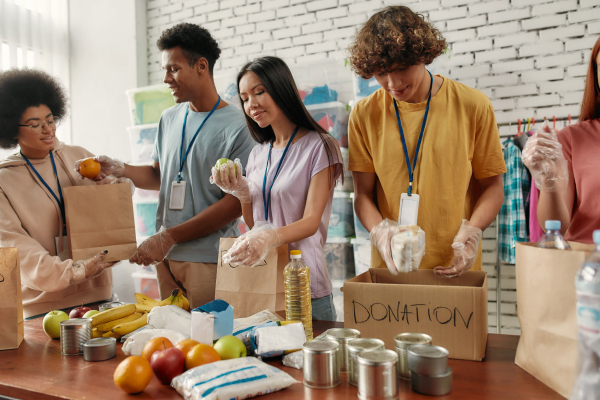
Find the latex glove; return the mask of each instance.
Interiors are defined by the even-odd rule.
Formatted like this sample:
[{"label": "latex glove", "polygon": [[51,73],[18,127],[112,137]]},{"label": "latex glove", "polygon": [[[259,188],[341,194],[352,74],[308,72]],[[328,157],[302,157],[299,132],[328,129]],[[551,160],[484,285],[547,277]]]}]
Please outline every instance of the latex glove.
[{"label": "latex glove", "polygon": [[[125,169],[125,163],[118,159],[114,159],[108,156],[102,155],[92,158],[101,164],[101,170],[98,176],[93,180],[100,181],[110,175],[118,178],[122,177]],[[85,177],[79,173],[79,169],[80,163],[84,160],[78,160],[75,164],[75,171],[77,172],[79,179],[85,179]]]},{"label": "latex glove", "polygon": [[523,150],[522,156],[522,160],[526,167],[530,170],[536,186],[540,191],[551,192],[563,191],[567,188],[568,182],[568,172],[567,163],[562,151],[562,146],[558,140],[556,132],[546,120],[541,129],[536,132],[527,142]]},{"label": "latex glove", "polygon": [[454,250],[454,256],[451,267],[438,267],[434,268],[434,272],[436,275],[450,278],[459,276],[472,267],[477,256],[480,242],[482,238],[482,230],[474,226],[472,226],[468,220],[464,220],[456,236],[452,245],[452,249]]},{"label": "latex glove", "polygon": [[215,184],[224,192],[232,195],[238,198],[241,203],[251,203],[250,181],[242,175],[242,166],[240,160],[236,159],[233,163],[230,159],[227,164],[222,164],[219,169],[213,167],[211,171],[212,175],[210,179],[211,184]]},{"label": "latex glove", "polygon": [[132,197],[135,192],[136,187],[135,186],[133,182],[133,181],[128,178],[123,177],[117,178],[111,175],[107,176],[103,179],[99,181],[96,181],[96,184],[99,185],[109,184],[128,183],[131,187],[131,189]]},{"label": "latex glove", "polygon": [[162,262],[166,256],[176,243],[175,241],[164,227],[160,228],[159,232],[146,239],[138,248],[136,252],[129,260],[129,262],[146,266]]},{"label": "latex glove", "polygon": [[73,284],[81,282],[85,280],[94,278],[100,275],[105,269],[113,266],[119,262],[105,262],[103,261],[109,250],[105,250],[90,259],[78,261],[73,263],[70,284]]},{"label": "latex glove", "polygon": [[237,238],[233,245],[223,257],[223,263],[228,264],[232,263],[248,267],[252,267],[256,266],[263,261],[271,248],[284,244],[283,237],[276,226],[264,221],[258,221],[250,231]]},{"label": "latex glove", "polygon": [[380,223],[371,229],[370,236],[370,240],[373,245],[376,246],[391,273],[395,275],[399,273],[399,272],[392,258],[391,245],[391,239],[396,234],[407,230],[407,228],[399,226],[398,223],[390,219],[385,219]]}]

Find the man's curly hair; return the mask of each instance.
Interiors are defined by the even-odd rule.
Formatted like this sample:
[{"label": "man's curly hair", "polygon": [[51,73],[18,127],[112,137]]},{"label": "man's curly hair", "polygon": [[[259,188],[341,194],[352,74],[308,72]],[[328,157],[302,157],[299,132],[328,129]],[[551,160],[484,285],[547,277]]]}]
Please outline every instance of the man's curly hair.
[{"label": "man's curly hair", "polygon": [[378,71],[390,72],[399,67],[407,67],[420,64],[428,65],[437,57],[443,53],[447,46],[446,42],[440,32],[436,29],[420,15],[415,13],[406,6],[390,6],[372,16],[365,24],[357,34],[354,41],[348,49],[350,56],[349,60],[354,71],[364,79],[369,79]]},{"label": "man's curly hair", "polygon": [[60,120],[66,116],[68,104],[66,91],[57,79],[40,70],[30,69],[13,69],[0,73],[0,148],[11,149],[18,145],[19,124],[22,116],[29,107],[34,107],[45,105],[50,109],[55,119]]},{"label": "man's curly hair", "polygon": [[208,61],[210,74],[212,75],[214,66],[220,56],[221,52],[217,43],[208,30],[198,25],[189,23],[180,23],[162,32],[160,37],[157,42],[158,49],[161,51],[171,49],[179,46],[192,68],[198,60],[203,57]]}]

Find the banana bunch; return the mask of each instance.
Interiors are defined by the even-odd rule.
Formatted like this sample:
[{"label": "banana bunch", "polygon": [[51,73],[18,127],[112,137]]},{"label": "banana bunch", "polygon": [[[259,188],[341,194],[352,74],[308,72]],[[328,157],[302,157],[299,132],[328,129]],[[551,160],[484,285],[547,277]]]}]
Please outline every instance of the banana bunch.
[{"label": "banana bunch", "polygon": [[189,312],[189,302],[180,289],[173,289],[171,296],[164,300],[160,301],[155,300],[145,295],[140,293],[136,293],[135,296],[137,302],[136,307],[137,312],[148,312],[155,307],[169,305],[174,305],[179,307]]},{"label": "banana bunch", "polygon": [[92,337],[112,337],[119,338],[147,324],[147,313],[136,312],[136,304],[126,304],[91,316]]}]

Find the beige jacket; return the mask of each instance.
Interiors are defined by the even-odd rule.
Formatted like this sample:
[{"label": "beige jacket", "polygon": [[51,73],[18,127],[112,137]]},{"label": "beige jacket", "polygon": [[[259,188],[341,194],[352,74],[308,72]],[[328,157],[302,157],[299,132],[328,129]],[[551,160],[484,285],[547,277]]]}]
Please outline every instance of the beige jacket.
[{"label": "beige jacket", "polygon": [[[84,301],[88,303],[110,299],[112,295],[112,272],[108,269],[97,278],[73,282],[72,259],[62,260],[56,255],[55,237],[61,236],[63,223],[59,205],[51,194],[18,153],[8,157],[0,163],[0,247],[18,247],[20,263],[23,309],[25,318],[48,312],[52,309],[62,309],[80,305]],[[81,147],[69,146],[59,142],[54,151],[54,157],[60,182],[62,188],[78,185],[93,185],[94,181],[78,179],[74,167],[76,161],[93,155]],[[43,159],[30,159],[31,163],[55,193],[60,198],[50,156]]]}]

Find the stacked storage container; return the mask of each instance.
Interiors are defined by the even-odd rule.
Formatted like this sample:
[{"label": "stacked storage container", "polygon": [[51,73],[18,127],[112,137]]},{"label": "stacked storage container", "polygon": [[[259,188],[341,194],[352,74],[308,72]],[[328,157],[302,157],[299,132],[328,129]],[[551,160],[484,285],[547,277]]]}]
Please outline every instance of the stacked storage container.
[{"label": "stacked storage container", "polygon": [[[128,128],[131,150],[131,164],[136,165],[150,165],[154,162],[151,157],[158,129],[158,122],[163,111],[175,104],[169,88],[164,85],[155,85],[126,91],[129,101],[131,122],[132,126]],[[158,204],[158,191],[136,189],[133,199],[138,246],[146,239],[156,232],[156,215]],[[152,298],[159,299],[158,285],[155,266],[137,266],[137,270],[133,274],[136,292],[145,294]]]}]

